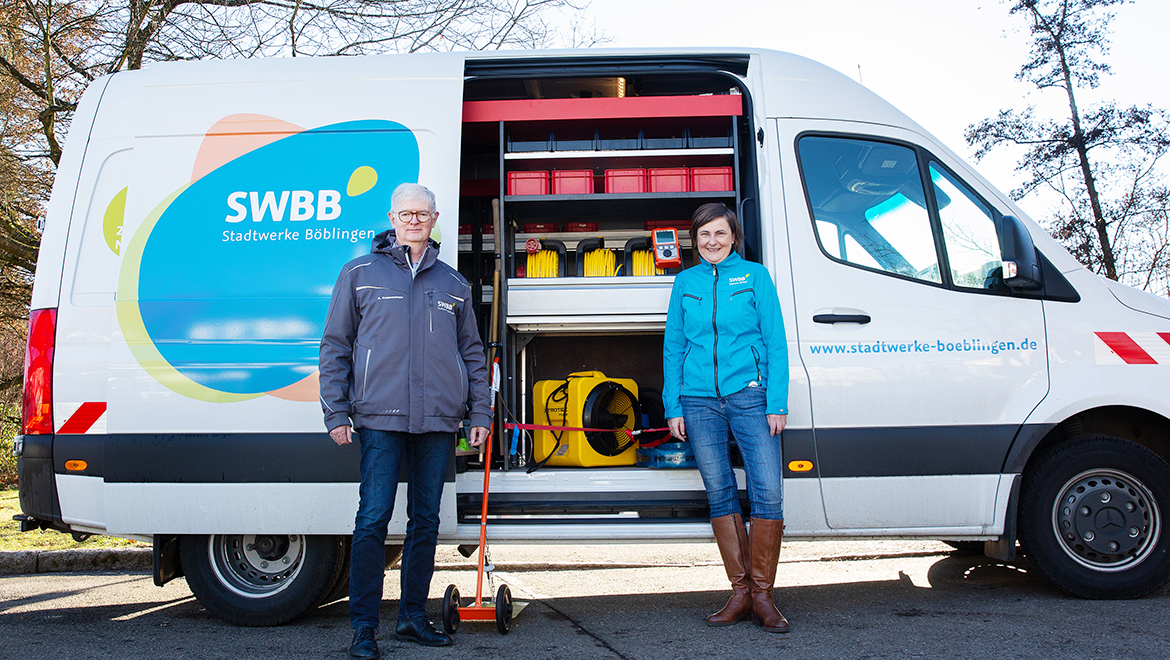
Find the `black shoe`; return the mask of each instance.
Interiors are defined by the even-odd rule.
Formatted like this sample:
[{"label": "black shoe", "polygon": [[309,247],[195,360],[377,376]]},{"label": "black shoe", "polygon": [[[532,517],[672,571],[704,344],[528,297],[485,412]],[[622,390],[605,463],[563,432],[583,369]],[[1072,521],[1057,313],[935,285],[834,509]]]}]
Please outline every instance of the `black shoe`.
[{"label": "black shoe", "polygon": [[363,660],[370,660],[377,659],[381,657],[379,649],[376,640],[376,629],[368,626],[362,626],[355,630],[353,640],[349,649],[349,654],[351,658]]},{"label": "black shoe", "polygon": [[411,641],[426,646],[447,646],[453,644],[453,639],[445,632],[434,628],[432,624],[424,619],[398,620],[396,631],[396,638],[403,641]]}]

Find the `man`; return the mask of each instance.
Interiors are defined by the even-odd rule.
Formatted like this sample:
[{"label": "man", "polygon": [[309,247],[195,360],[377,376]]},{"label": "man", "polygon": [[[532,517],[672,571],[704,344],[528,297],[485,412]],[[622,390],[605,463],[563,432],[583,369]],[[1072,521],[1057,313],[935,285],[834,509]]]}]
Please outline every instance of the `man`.
[{"label": "man", "polygon": [[334,288],[320,350],[320,388],[326,428],[337,445],[351,444],[355,426],[361,447],[361,485],[352,546],[349,603],[354,636],[349,655],[355,658],[380,658],[376,639],[384,573],[384,546],[402,465],[408,477],[407,525],[400,570],[401,586],[396,638],[430,646],[449,646],[453,639],[426,620],[425,605],[433,572],[440,498],[457,427],[469,412],[472,426],[468,443],[477,447],[486,440],[491,412],[483,345],[479,337],[468,283],[456,270],[438,259],[439,245],[429,237],[438,217],[433,193],[419,184],[403,183],[392,193],[390,218],[393,228],[374,237],[371,254],[351,261],[343,269]]}]

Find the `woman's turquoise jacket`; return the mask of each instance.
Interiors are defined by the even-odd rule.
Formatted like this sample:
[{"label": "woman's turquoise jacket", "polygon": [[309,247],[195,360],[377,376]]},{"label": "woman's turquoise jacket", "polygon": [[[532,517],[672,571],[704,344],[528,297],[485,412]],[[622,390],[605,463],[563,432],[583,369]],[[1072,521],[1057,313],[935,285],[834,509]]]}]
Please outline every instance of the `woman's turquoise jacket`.
[{"label": "woman's turquoise jacket", "polygon": [[680,396],[726,397],[752,385],[767,388],[767,414],[787,414],[789,375],[787,341],[776,289],[765,266],[744,259],[733,251],[716,265],[704,261],[678,274],[673,285],[664,337],[663,366],[664,377],[663,396],[667,419],[682,416]]}]

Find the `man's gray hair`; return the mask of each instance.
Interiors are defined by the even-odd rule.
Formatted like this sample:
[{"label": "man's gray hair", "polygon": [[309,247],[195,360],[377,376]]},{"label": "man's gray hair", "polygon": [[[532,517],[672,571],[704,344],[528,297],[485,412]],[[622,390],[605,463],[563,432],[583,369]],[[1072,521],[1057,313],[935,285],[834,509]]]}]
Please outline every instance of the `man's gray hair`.
[{"label": "man's gray hair", "polygon": [[391,201],[391,209],[395,211],[402,210],[401,204],[408,200],[424,200],[429,204],[429,208],[433,213],[436,209],[436,200],[433,192],[420,184],[407,182],[399,185],[392,194]]}]

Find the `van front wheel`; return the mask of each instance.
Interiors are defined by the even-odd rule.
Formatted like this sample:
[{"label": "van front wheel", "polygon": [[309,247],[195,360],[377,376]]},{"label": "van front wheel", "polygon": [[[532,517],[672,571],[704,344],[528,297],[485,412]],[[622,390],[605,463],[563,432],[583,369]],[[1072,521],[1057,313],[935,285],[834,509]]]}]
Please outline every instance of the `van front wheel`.
[{"label": "van front wheel", "polygon": [[1031,561],[1060,588],[1078,597],[1107,599],[1136,598],[1158,590],[1170,580],[1170,529],[1165,516],[1170,512],[1170,465],[1157,454],[1128,440],[1107,436],[1091,436],[1060,444],[1046,451],[1025,472],[1021,492],[1019,522],[1021,541]]},{"label": "van front wheel", "polygon": [[344,541],[339,537],[292,534],[184,535],[181,544],[181,558],[185,576],[194,595],[209,611],[231,623],[244,626],[266,626],[283,624],[295,619],[317,606],[336,583],[344,560]]}]

